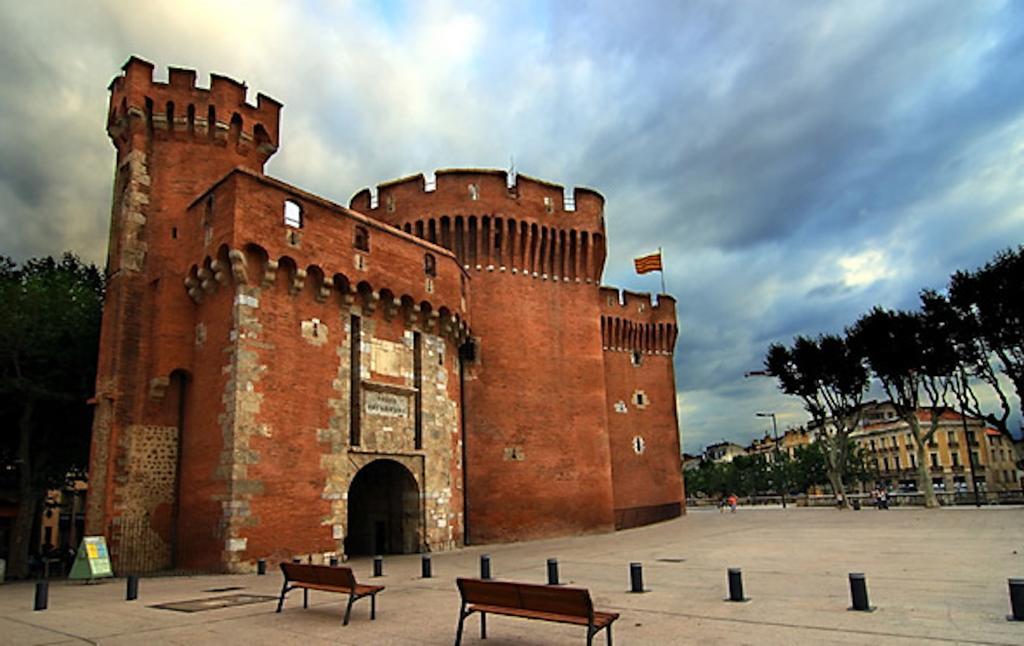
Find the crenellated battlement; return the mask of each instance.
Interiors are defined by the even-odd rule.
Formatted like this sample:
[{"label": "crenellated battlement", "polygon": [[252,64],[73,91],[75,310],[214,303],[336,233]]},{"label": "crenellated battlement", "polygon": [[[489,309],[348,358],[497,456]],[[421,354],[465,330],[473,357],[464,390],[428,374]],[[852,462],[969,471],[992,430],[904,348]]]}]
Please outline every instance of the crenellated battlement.
[{"label": "crenellated battlement", "polygon": [[601,313],[613,316],[627,316],[634,319],[648,319],[653,322],[676,321],[676,303],[675,298],[667,294],[654,294],[646,292],[635,292],[603,284],[600,288],[601,308]]},{"label": "crenellated battlement", "polygon": [[576,188],[569,197],[562,186],[522,175],[511,176],[503,170],[481,169],[446,169],[437,171],[432,180],[418,174],[379,184],[374,192],[365,188],[350,199],[350,208],[453,251],[465,268],[561,282],[580,283],[598,283],[603,270],[605,255],[603,210],[604,198],[592,189]]},{"label": "crenellated battlement", "polygon": [[520,174],[513,174],[497,169],[455,169],[436,170],[432,181],[420,173],[378,184],[375,190],[364,188],[351,198],[350,204],[352,208],[387,221],[401,220],[403,213],[441,203],[455,210],[470,213],[486,210],[501,212],[531,212],[539,218],[554,217],[569,221],[572,226],[586,226],[603,229],[604,197],[595,190],[583,187],[576,187],[569,191],[562,185]]},{"label": "crenellated battlement", "polygon": [[255,149],[260,165],[278,149],[281,102],[259,93],[255,107],[247,102],[247,85],[225,76],[211,73],[210,88],[196,87],[196,70],[170,67],[167,82],[154,81],[154,64],[133,56],[123,66],[121,75],[114,78],[109,87],[111,93],[108,117],[108,132],[118,149],[131,142],[133,135],[151,135],[155,138],[184,138],[203,139],[222,144],[233,143],[244,153]]},{"label": "crenellated battlement", "polygon": [[610,351],[632,351],[655,354],[672,354],[678,332],[676,321],[676,303],[674,298],[666,294],[659,294],[656,301],[650,293],[633,292],[603,285],[600,289],[600,302],[602,341],[603,349]]}]

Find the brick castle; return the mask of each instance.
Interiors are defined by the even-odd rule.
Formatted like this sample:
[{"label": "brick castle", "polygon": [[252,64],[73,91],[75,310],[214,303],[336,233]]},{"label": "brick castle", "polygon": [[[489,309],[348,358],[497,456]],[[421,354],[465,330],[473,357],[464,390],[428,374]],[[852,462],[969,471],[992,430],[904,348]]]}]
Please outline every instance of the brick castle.
[{"label": "brick castle", "polygon": [[419,174],[360,191],[347,208],[265,175],[263,166],[278,147],[281,103],[261,94],[249,105],[244,84],[213,74],[209,89],[197,88],[195,71],[170,68],[168,83],[153,81],[153,64],[132,57],[112,83],[107,129],[117,151],[86,531],[107,536],[116,568],[142,570],[171,568],[248,572],[258,559],[448,550],[459,545],[604,531],[650,523],[682,514],[683,503],[673,366],[676,333],[675,300],[600,286],[606,250],[602,195],[579,187],[568,196],[560,185],[494,170],[443,170],[429,183]]}]

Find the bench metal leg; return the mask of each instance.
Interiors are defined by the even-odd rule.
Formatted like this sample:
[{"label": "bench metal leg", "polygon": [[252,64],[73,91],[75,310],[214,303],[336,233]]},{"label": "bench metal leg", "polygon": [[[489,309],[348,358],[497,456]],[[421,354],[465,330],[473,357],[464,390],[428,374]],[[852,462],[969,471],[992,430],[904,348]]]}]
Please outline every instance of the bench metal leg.
[{"label": "bench metal leg", "polygon": [[481,640],[486,639],[486,613],[480,611],[481,629]]},{"label": "bench metal leg", "polygon": [[308,588],[303,588],[303,606],[304,608],[308,608]]},{"label": "bench metal leg", "polygon": [[351,609],[355,599],[355,595],[351,594],[349,597],[343,621],[343,625],[346,626],[348,625],[350,617]]},{"label": "bench metal leg", "polygon": [[371,594],[371,620],[375,620],[375,603],[376,593]]},{"label": "bench metal leg", "polygon": [[288,582],[287,579],[283,584],[276,612],[279,613],[282,611],[283,605],[285,598],[286,593],[289,591]]},{"label": "bench metal leg", "polygon": [[461,642],[462,636],[463,631],[464,621],[466,617],[465,606],[464,602],[460,608],[460,616],[457,628],[457,632],[455,641],[453,646],[461,646]]}]

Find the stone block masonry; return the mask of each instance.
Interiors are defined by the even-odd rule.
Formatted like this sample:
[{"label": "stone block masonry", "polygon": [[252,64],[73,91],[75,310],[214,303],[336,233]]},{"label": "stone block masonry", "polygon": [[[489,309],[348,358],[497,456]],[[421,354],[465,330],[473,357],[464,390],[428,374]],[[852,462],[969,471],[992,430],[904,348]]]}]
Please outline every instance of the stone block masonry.
[{"label": "stone block masonry", "polygon": [[311,558],[319,563],[334,555],[448,550],[469,543],[603,531],[657,520],[683,512],[671,351],[676,335],[674,300],[628,294],[617,312],[599,283],[606,256],[602,196],[588,189],[565,190],[542,180],[485,170],[440,170],[429,188],[418,175],[356,194],[349,209],[264,175],[264,163],[278,149],[280,104],[262,95],[250,105],[244,84],[214,74],[210,89],[196,88],[194,71],[171,69],[169,83],[153,81],[153,65],[133,57],[112,84],[108,131],[118,153],[92,456],[88,531],[109,535],[116,567],[249,572],[259,559]]}]

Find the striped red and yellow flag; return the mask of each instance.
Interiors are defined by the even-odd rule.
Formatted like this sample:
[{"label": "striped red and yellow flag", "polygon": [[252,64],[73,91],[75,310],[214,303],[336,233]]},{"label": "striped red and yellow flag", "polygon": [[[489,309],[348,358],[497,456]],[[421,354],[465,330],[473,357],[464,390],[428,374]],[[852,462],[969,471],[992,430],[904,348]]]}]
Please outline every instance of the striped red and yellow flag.
[{"label": "striped red and yellow flag", "polygon": [[661,253],[660,251],[652,254],[636,258],[634,260],[635,269],[638,274],[642,274],[654,271],[662,271]]}]

